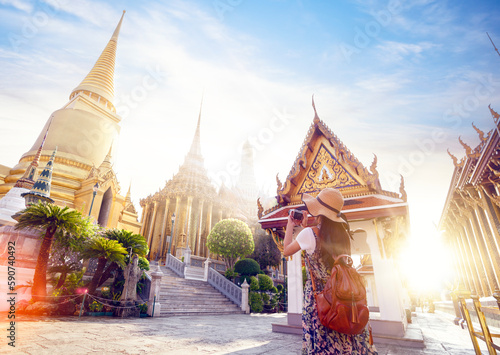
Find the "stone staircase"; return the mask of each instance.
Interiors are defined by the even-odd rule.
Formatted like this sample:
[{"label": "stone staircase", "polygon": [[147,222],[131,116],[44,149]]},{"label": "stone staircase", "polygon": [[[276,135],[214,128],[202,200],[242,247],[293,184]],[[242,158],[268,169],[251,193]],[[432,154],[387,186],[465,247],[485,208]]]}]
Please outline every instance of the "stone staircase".
[{"label": "stone staircase", "polygon": [[161,281],[160,301],[161,309],[160,316],[165,317],[170,316],[193,315],[209,315],[232,314],[239,314],[243,313],[240,307],[235,304],[214,288],[204,281],[186,279],[178,277],[176,274],[166,267],[160,268],[164,274]]}]

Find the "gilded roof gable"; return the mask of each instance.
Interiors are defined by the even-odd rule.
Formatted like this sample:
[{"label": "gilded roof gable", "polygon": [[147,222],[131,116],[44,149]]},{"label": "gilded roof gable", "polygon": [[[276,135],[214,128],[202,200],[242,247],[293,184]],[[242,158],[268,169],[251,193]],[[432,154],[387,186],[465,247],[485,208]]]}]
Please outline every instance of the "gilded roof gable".
[{"label": "gilded roof gable", "polygon": [[376,157],[368,170],[324,123],[320,118],[316,115],[297,157],[282,189],[278,181],[278,204],[300,203],[302,193],[315,194],[324,188],[329,187],[341,189],[345,197],[365,194],[375,191],[381,191],[376,164]]}]

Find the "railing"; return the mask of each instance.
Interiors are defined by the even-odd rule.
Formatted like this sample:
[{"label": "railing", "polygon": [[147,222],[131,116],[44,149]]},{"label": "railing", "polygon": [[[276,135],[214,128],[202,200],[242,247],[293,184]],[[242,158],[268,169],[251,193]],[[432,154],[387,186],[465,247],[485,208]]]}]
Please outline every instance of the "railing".
[{"label": "railing", "polygon": [[242,297],[242,289],[227,279],[223,276],[217,271],[211,267],[210,267],[208,271],[208,275],[207,282],[228,298],[234,303],[241,307]]},{"label": "railing", "polygon": [[183,278],[184,278],[185,266],[185,264],[180,260],[175,257],[171,254],[168,254],[166,262],[166,267],[170,268],[173,271],[179,276]]},{"label": "railing", "polygon": [[[495,355],[497,354],[496,350],[500,350],[500,346],[493,342],[493,337],[500,338],[500,334],[492,334],[490,331],[485,319],[484,311],[495,311],[495,313],[500,314],[499,310],[494,307],[489,307],[481,306],[478,295],[471,295],[471,293],[467,291],[455,292],[460,308],[462,315],[466,321],[468,329],[476,354],[481,355],[481,351],[477,339],[478,338],[485,341],[490,355]],[[472,298],[473,305],[482,331],[476,331],[474,327],[469,309],[468,310],[466,299]],[[497,301],[498,308],[500,309],[500,293],[496,292],[494,295]]]},{"label": "railing", "polygon": [[149,300],[151,286],[151,282],[152,280],[151,276],[144,272],[145,279],[140,280],[140,281],[143,285],[141,291],[137,293],[137,297],[141,299],[146,302]]}]

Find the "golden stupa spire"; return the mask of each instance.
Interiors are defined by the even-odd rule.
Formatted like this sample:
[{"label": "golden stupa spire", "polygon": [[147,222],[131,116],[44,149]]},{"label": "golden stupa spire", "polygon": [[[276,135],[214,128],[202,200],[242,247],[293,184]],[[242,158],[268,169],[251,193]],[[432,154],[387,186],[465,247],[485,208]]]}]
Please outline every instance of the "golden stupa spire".
[{"label": "golden stupa spire", "polygon": [[[78,87],[74,89],[70,96],[70,100],[77,94],[82,92],[104,105],[110,104],[114,112],[114,105],[113,107],[114,93],[114,73],[117,43],[118,37],[125,11],[124,10],[122,16],[110,40],[92,69]],[[92,94],[96,94],[98,96],[91,95]],[[105,98],[104,102],[101,101]]]}]

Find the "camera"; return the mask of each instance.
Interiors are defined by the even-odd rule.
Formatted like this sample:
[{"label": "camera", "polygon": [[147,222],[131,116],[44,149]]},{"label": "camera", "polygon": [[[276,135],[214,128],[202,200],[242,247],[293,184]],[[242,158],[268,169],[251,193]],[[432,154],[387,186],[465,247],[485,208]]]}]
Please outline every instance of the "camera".
[{"label": "camera", "polygon": [[302,211],[297,210],[293,209],[294,210],[290,210],[290,214],[294,220],[302,221],[303,217]]}]

